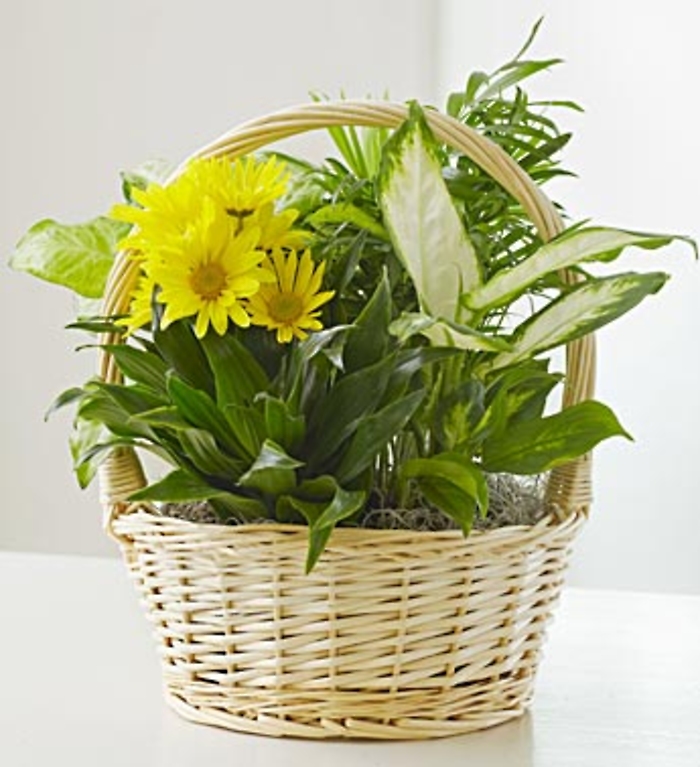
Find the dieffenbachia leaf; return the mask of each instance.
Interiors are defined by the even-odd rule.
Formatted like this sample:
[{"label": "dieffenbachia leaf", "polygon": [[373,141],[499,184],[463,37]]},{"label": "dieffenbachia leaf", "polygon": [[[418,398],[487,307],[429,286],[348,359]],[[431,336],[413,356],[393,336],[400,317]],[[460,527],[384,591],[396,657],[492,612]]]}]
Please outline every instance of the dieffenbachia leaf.
[{"label": "dieffenbachia leaf", "polygon": [[96,299],[102,297],[109,272],[111,268],[118,243],[129,231],[131,226],[102,216],[86,223],[74,225],[64,225],[52,220],[43,220],[31,227],[18,243],[10,261],[11,268],[29,273],[43,280],[64,286],[84,297]]},{"label": "dieffenbachia leaf", "polygon": [[435,318],[421,312],[404,312],[390,324],[389,331],[403,343],[414,335],[421,334],[431,339],[435,345],[447,345],[466,350],[497,351],[506,351],[510,349],[510,344],[503,338],[487,334],[461,323],[449,322]]},{"label": "dieffenbachia leaf", "polygon": [[441,162],[435,147],[435,142],[421,109],[415,104],[410,107],[410,119],[399,128],[386,145],[378,181],[378,194],[386,225],[397,253],[411,277],[419,297],[422,309],[431,316],[457,320],[459,311],[459,292],[473,292],[481,283],[480,269],[474,248],[469,239],[443,179]]},{"label": "dieffenbachia leaf", "polygon": [[511,351],[500,354],[491,361],[490,370],[508,366],[547,350],[564,344],[588,334],[621,316],[639,303],[645,297],[658,291],[669,277],[663,273],[653,272],[644,274],[631,273],[590,280],[564,294],[531,317],[517,328],[513,335]]},{"label": "dieffenbachia leaf", "polygon": [[501,271],[485,284],[463,292],[461,300],[464,306],[471,311],[480,312],[507,304],[523,292],[531,285],[548,274],[588,261],[610,261],[626,247],[658,248],[671,242],[674,237],[649,234],[643,234],[604,228],[585,228],[566,233],[543,246],[532,256],[511,268]]},{"label": "dieffenbachia leaf", "polygon": [[484,442],[482,456],[482,467],[489,472],[506,472],[516,474],[535,474],[547,471],[586,453],[603,440],[615,436],[623,436],[631,439],[610,409],[599,402],[590,400],[570,407],[554,415],[535,420],[526,420],[511,426],[498,436]]}]

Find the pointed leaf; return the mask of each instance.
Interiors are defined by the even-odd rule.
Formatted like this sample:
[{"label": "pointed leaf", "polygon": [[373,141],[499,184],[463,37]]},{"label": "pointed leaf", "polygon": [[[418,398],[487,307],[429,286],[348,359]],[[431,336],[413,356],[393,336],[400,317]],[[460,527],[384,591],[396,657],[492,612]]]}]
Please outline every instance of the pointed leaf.
[{"label": "pointed leaf", "polygon": [[586,335],[616,319],[634,307],[645,297],[658,291],[669,277],[662,273],[650,273],[642,274],[630,273],[597,279],[590,279],[561,296],[517,328],[512,338],[512,351],[497,355],[490,364],[491,370],[513,364]]},{"label": "pointed leaf", "polygon": [[554,415],[542,419],[524,421],[514,425],[498,437],[486,440],[483,447],[482,464],[485,470],[491,472],[506,472],[516,474],[534,474],[544,472],[586,453],[603,440],[613,436],[622,436],[631,439],[610,409],[598,402],[590,400],[570,407]]},{"label": "pointed leaf", "polygon": [[385,222],[396,250],[414,284],[424,311],[429,315],[456,320],[458,316],[460,291],[473,291],[481,282],[480,269],[474,248],[469,239],[442,176],[442,165],[435,148],[435,142],[419,107],[413,104],[408,120],[387,143],[378,182],[379,198]]},{"label": "pointed leaf", "polygon": [[252,465],[239,480],[240,486],[274,496],[290,493],[296,485],[296,470],[305,464],[288,455],[281,447],[270,440],[265,440],[259,454]]},{"label": "pointed leaf", "polygon": [[102,349],[110,353],[114,359],[119,369],[125,377],[135,382],[140,383],[160,393],[165,393],[166,389],[165,380],[168,366],[161,357],[154,353],[141,350],[122,344],[103,345]]},{"label": "pointed leaf", "polygon": [[352,439],[335,474],[339,483],[346,485],[352,482],[376,461],[377,456],[397,433],[403,428],[419,406],[424,397],[424,390],[419,390],[397,401],[393,402],[376,413],[361,420]]},{"label": "pointed leaf", "polygon": [[603,228],[580,228],[572,232],[567,232],[538,249],[531,257],[508,269],[501,270],[487,283],[463,294],[462,302],[469,310],[482,311],[509,303],[535,282],[548,274],[591,260],[609,260],[618,255],[627,245],[648,248],[657,248],[669,243],[674,238],[667,236],[642,234]]},{"label": "pointed leaf", "polygon": [[390,338],[388,330],[391,317],[391,292],[388,277],[385,271],[374,293],[355,321],[344,345],[343,357],[346,371],[351,372],[375,363],[381,360],[386,354]]},{"label": "pointed leaf", "polygon": [[249,404],[257,394],[268,389],[269,381],[266,374],[251,352],[236,338],[230,334],[220,336],[214,333],[209,333],[200,341],[214,375],[216,390],[216,399],[218,406],[222,408],[230,404]]}]

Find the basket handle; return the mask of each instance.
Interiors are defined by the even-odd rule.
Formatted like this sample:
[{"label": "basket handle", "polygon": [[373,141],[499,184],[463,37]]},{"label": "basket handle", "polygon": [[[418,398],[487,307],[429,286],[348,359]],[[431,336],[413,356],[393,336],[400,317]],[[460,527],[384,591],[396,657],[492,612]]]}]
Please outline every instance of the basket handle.
[{"label": "basket handle", "polygon": [[[178,176],[191,159],[222,157],[236,158],[279,140],[314,130],[338,126],[398,127],[408,117],[408,108],[404,105],[380,101],[338,101],[307,104],[286,109],[242,124],[200,149],[181,164],[169,180]],[[553,204],[520,166],[494,142],[453,118],[429,109],[425,116],[437,139],[468,156],[519,202],[545,242],[564,230],[562,219]],[[105,461],[100,472],[101,497],[109,521],[126,508],[129,495],[144,486],[145,478],[137,456],[131,449],[118,449]],[[548,481],[546,496],[552,507],[564,515],[576,510],[587,512],[591,497],[591,471],[590,454],[552,471]],[[562,406],[569,406],[593,397],[595,374],[595,345],[593,335],[568,344],[566,352],[566,380]],[[105,315],[126,313],[139,273],[139,265],[123,251],[117,255],[108,280],[103,308]],[[120,375],[113,359],[107,352],[101,350],[99,365],[100,375],[109,382],[120,381]],[[562,274],[567,283],[574,283],[577,277],[569,271]],[[108,337],[108,343],[119,343],[119,337]]]}]

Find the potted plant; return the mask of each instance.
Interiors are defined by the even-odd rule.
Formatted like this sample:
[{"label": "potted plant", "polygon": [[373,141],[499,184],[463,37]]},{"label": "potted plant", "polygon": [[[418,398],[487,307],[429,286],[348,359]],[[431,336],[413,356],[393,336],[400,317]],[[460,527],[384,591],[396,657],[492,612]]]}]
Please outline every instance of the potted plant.
[{"label": "potted plant", "polygon": [[[103,302],[98,315],[79,319],[73,327],[98,334],[99,376],[59,396],[54,407],[77,406],[71,445],[81,486],[99,472],[108,529],[121,545],[159,639],[168,702],[189,719],[251,732],[308,737],[417,738],[471,731],[519,716],[530,699],[544,624],[558,595],[571,541],[586,516],[590,499],[590,450],[603,439],[627,434],[609,408],[593,399],[593,333],[663,287],[663,272],[602,274],[588,270],[594,262],[612,263],[626,247],[658,248],[674,238],[580,224],[565,226],[561,211],[540,190],[541,183],[562,172],[556,155],[569,138],[521,90],[524,79],[554,63],[525,60],[527,45],[515,59],[489,76],[477,72],[448,102],[447,112],[383,102],[316,102],[248,123],[223,136],[165,176],[156,164],[124,176],[125,201],[103,218],[76,227],[41,221],[19,242],[12,265]],[[509,476],[547,475],[532,516],[489,527],[493,498]],[[317,165],[287,155],[255,153],[281,137],[328,127],[342,157]],[[170,469],[148,482],[135,450],[154,452]],[[565,370],[556,370],[551,354],[566,348]],[[564,388],[558,412],[547,409],[555,389]],[[516,484],[517,501],[534,496]]]}]

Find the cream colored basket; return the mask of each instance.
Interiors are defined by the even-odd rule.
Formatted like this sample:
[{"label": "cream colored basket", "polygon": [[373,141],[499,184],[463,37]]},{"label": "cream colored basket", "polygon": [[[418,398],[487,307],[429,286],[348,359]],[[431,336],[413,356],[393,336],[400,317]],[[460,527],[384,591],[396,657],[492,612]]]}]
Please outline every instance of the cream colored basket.
[{"label": "cream colored basket", "polygon": [[[119,540],[154,629],[161,656],[167,701],[178,712],[193,721],[267,735],[330,738],[416,739],[453,735],[494,725],[521,715],[530,701],[544,630],[561,588],[571,542],[585,518],[590,500],[590,460],[586,457],[551,473],[546,494],[554,513],[535,527],[515,527],[463,536],[458,532],[424,533],[337,528],[313,573],[304,576],[307,529],[288,525],[221,526],[180,521],[128,503],[127,498],[146,483],[140,464],[133,451],[115,450],[101,469],[102,496],[109,531]],[[406,117],[406,107],[380,102],[345,102],[306,105],[245,124],[200,151],[197,156],[239,156],[276,140],[306,131],[336,125],[398,126]],[[472,158],[521,203],[546,241],[562,230],[556,210],[526,174],[493,143],[449,117],[427,112],[435,135]],[[594,340],[590,337],[569,345],[564,405],[574,404],[593,396]],[[122,313],[126,308],[139,266],[120,253],[115,262],[107,292],[105,313]],[[113,360],[105,353],[101,360],[101,373],[107,381],[119,380]]]}]

